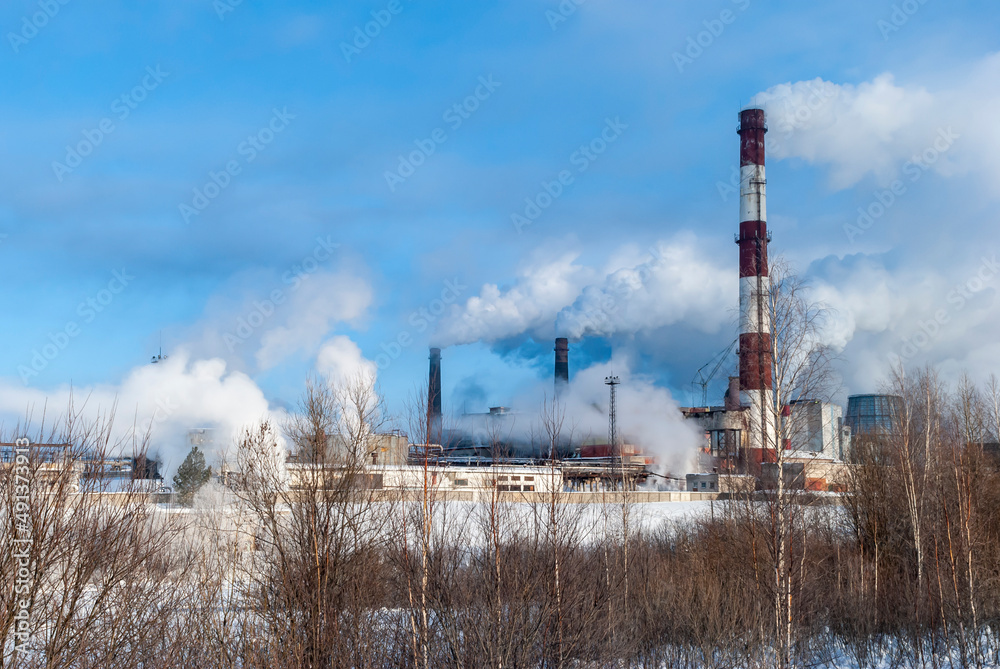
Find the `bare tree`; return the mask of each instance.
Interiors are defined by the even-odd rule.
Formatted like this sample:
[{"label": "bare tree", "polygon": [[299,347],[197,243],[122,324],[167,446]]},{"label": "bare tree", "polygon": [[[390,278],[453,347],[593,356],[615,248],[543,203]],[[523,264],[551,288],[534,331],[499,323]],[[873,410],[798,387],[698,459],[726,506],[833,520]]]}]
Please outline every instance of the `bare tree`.
[{"label": "bare tree", "polygon": [[128,452],[145,453],[149,433],[139,434],[135,426],[125,431],[116,430],[113,409],[93,420],[84,420],[71,403],[61,427],[55,430],[39,429],[34,437],[22,438],[30,429],[17,426],[18,447],[10,449],[16,456],[0,467],[0,532],[9,548],[0,557],[0,577],[12,586],[0,593],[0,629],[4,640],[3,665],[24,664],[51,667],[103,666],[122,667],[151,663],[165,645],[173,644],[170,621],[173,611],[183,605],[171,583],[186,568],[183,559],[172,559],[169,548],[182,526],[150,504],[149,491],[130,479],[111,491],[102,477],[104,462]]},{"label": "bare tree", "polygon": [[770,348],[756,366],[762,378],[760,385],[764,390],[753,395],[754,405],[749,408],[751,437],[762,445],[765,455],[770,453],[776,470],[775,493],[769,500],[773,557],[773,601],[775,639],[779,667],[788,667],[792,661],[794,608],[793,570],[789,544],[796,524],[796,507],[786,479],[787,446],[799,437],[800,422],[792,420],[786,408],[799,400],[824,400],[830,398],[833,382],[830,348],[823,343],[822,336],[830,311],[823,305],[810,300],[806,283],[781,259],[771,263],[763,295],[751,295],[751,301],[763,334],[769,339]]},{"label": "bare tree", "polygon": [[385,531],[392,505],[380,491],[382,476],[370,463],[377,433],[386,418],[381,399],[369,380],[360,377],[335,385],[310,380],[299,408],[285,427],[293,452],[286,462],[277,431],[267,422],[247,430],[238,444],[234,493],[256,525],[257,558],[239,580],[253,618],[260,621],[268,636],[264,655],[271,666],[378,666],[381,650],[373,635],[380,622],[375,604],[384,588],[384,552],[390,540]]}]

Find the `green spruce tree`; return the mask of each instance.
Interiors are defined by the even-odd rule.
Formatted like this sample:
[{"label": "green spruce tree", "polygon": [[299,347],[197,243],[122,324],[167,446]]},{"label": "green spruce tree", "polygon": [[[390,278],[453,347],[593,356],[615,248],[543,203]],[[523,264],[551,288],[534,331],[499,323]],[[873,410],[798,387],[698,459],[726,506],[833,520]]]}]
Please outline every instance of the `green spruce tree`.
[{"label": "green spruce tree", "polygon": [[178,469],[173,478],[174,490],[180,503],[186,506],[191,506],[195,494],[204,484],[208,482],[212,475],[211,468],[206,466],[206,461],[204,455],[195,445]]}]

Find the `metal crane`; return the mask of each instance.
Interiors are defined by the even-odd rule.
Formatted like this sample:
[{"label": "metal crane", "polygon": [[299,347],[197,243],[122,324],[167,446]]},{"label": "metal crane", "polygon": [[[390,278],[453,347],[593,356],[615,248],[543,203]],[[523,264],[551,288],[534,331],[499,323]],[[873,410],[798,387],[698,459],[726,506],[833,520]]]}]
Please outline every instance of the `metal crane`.
[{"label": "metal crane", "polygon": [[[701,385],[702,391],[702,399],[701,406],[707,406],[708,400],[707,395],[708,385],[716,375],[738,342],[738,338],[735,338],[725,350],[711,359],[697,371],[696,375],[692,381],[692,385],[697,384]],[[715,362],[715,364],[711,371],[706,375],[704,370]]]}]

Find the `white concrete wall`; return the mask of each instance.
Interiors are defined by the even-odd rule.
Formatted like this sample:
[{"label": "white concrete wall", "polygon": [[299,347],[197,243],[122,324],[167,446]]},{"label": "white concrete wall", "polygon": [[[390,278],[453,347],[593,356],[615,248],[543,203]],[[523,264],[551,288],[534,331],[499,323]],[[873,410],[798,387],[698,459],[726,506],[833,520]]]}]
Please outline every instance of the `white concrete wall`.
[{"label": "white concrete wall", "polygon": [[[426,471],[428,486],[436,490],[492,490],[495,484],[502,490],[545,492],[562,490],[562,474],[560,468],[510,466],[480,467],[446,466],[428,466]],[[376,469],[383,474],[383,483],[385,488],[422,489],[424,484],[424,468],[420,466],[389,466]]]}]

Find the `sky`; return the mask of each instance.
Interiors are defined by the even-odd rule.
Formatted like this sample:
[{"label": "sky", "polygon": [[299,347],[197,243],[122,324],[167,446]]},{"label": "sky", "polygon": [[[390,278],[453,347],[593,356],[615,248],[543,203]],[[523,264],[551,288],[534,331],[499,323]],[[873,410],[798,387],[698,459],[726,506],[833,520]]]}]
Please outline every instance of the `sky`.
[{"label": "sky", "polygon": [[[605,369],[664,396],[665,410],[701,400],[693,377],[735,339],[737,310],[738,144],[735,121],[742,106],[762,105],[768,113],[767,178],[771,254],[786,259],[833,315],[823,336],[838,354],[839,402],[851,393],[877,392],[892,363],[936,366],[948,380],[966,371],[981,380],[1000,367],[997,216],[1000,192],[1000,8],[993,2],[924,0],[824,3],[719,0],[687,3],[529,0],[502,2],[327,2],[9,0],[0,6],[0,116],[0,310],[0,411],[8,425],[20,415],[58,412],[71,395],[153,424],[166,438],[187,427],[216,426],[225,431],[294,406],[308,376],[373,373],[394,416],[426,377],[428,345],[443,346],[445,411],[454,413],[529,402],[551,383],[553,336],[571,336],[571,373]],[[716,402],[736,361],[730,355],[709,392]],[[166,363],[149,364],[162,347]]]}]

